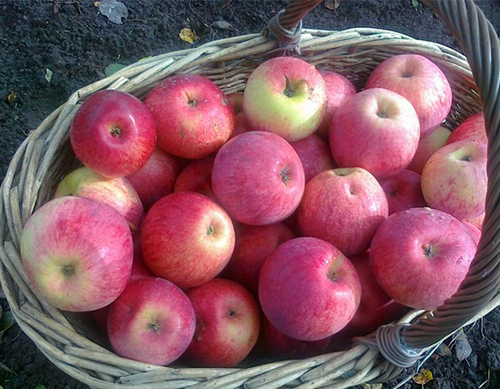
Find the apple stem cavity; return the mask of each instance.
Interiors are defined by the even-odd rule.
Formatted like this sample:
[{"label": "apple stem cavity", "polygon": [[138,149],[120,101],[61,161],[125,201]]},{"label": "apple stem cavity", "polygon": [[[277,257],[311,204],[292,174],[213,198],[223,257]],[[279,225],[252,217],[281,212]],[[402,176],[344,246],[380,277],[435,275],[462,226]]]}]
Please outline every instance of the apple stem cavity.
[{"label": "apple stem cavity", "polygon": [[153,321],[152,321],[148,323],[148,328],[154,332],[155,332],[159,331],[160,327],[158,323],[159,322]]},{"label": "apple stem cavity", "polygon": [[281,180],[286,187],[291,179],[289,173],[286,169],[282,169],[280,172],[280,176]]},{"label": "apple stem cavity", "polygon": [[68,278],[74,275],[75,271],[75,269],[74,265],[70,264],[69,264],[62,267],[62,274],[66,277]]},{"label": "apple stem cavity", "polygon": [[433,246],[427,245],[422,245],[423,252],[425,256],[429,258],[433,258],[435,255],[435,253],[432,247]]},{"label": "apple stem cavity", "polygon": [[210,225],[207,230],[207,235],[211,236],[212,235],[215,233],[215,228],[211,225]]},{"label": "apple stem cavity", "polygon": [[377,111],[376,115],[380,118],[384,119],[388,117],[388,114],[384,111]]},{"label": "apple stem cavity", "polygon": [[111,135],[112,136],[116,138],[120,137],[121,136],[121,132],[122,132],[120,128],[116,127],[114,127],[109,131]]},{"label": "apple stem cavity", "polygon": [[468,162],[472,161],[472,159],[470,155],[467,155],[463,157],[462,160],[462,161],[466,161]]},{"label": "apple stem cavity", "polygon": [[408,72],[404,72],[402,76],[404,78],[410,78],[412,77],[412,73],[407,71]]},{"label": "apple stem cavity", "polygon": [[229,309],[228,312],[228,316],[231,317],[235,317],[236,315],[236,311],[232,310],[234,309]]}]

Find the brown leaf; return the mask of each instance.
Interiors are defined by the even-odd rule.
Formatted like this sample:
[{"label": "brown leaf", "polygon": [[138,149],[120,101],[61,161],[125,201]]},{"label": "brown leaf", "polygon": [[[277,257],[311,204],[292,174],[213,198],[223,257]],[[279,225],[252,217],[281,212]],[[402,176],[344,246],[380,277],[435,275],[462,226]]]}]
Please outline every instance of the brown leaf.
[{"label": "brown leaf", "polygon": [[433,375],[431,371],[427,369],[422,369],[420,372],[412,377],[413,381],[417,384],[424,385],[433,380]]},{"label": "brown leaf", "polygon": [[324,5],[327,9],[336,10],[339,8],[341,0],[325,0]]}]

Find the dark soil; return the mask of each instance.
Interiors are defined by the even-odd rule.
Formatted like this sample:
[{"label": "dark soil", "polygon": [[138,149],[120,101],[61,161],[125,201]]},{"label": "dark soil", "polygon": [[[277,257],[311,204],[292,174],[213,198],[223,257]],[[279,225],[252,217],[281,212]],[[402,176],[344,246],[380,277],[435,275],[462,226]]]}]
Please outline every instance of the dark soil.
[{"label": "dark soil", "polygon": [[[12,155],[29,132],[35,129],[46,116],[66,100],[72,92],[103,77],[106,66],[113,63],[130,64],[142,58],[192,46],[179,39],[179,31],[184,27],[191,27],[200,38],[195,45],[224,37],[260,31],[269,19],[286,4],[285,0],[269,1],[247,0],[147,0],[123,0],[129,11],[128,18],[120,25],[114,24],[98,12],[92,1],[1,0],[0,8],[0,179],[4,176]],[[319,5],[304,21],[304,27],[332,30],[363,26],[395,30],[420,39],[437,42],[458,49],[456,43],[447,30],[428,8],[419,3],[415,10],[412,0],[342,0],[336,12]],[[485,317],[482,325],[478,324],[466,331],[474,352],[465,360],[460,362],[455,356],[435,356],[424,365],[434,373],[434,379],[425,388],[476,388],[489,379],[483,388],[500,388],[500,314],[498,310]],[[15,373],[9,373],[0,367],[0,385],[4,388],[49,388],[82,388],[86,387],[56,369],[15,325],[6,334],[0,346],[0,361]],[[500,1],[476,1],[496,27],[500,32]],[[237,31],[222,30],[213,25],[218,20],[229,22]],[[49,83],[45,78],[48,69],[54,73]],[[411,383],[404,388],[417,388],[421,386]],[[5,300],[0,300],[3,308],[8,309]]]}]

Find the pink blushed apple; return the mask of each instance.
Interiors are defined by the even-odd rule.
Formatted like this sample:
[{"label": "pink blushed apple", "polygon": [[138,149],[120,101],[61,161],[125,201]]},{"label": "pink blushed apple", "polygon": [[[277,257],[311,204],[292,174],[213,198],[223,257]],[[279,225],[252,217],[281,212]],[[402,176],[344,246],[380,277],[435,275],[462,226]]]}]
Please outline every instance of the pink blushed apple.
[{"label": "pink blushed apple", "polygon": [[474,226],[480,230],[482,230],[485,216],[485,211],[477,216],[470,218],[464,220],[466,221]]},{"label": "pink blushed apple", "polygon": [[132,237],[127,221],[108,205],[83,198],[68,196],[51,200],[40,208],[29,218],[22,232],[20,247],[22,262],[30,281],[37,293],[55,307],[63,310],[77,312],[97,310],[113,302],[122,292],[130,277],[133,254]]},{"label": "pink blushed apple", "polygon": [[454,130],[452,132],[446,143],[447,144],[465,140],[474,141],[482,143],[487,143],[488,141],[485,125],[485,121],[483,113],[476,113],[478,114],[471,115]]},{"label": "pink blushed apple", "polygon": [[304,194],[298,210],[298,224],[303,235],[315,237],[329,242],[347,256],[358,254],[368,249],[371,240],[377,229],[388,215],[388,203],[387,198],[382,188],[375,178],[367,171],[361,168],[340,168],[322,172],[309,181],[305,188]]},{"label": "pink blushed apple", "polygon": [[279,222],[290,216],[297,207],[304,191],[304,172],[299,157],[290,144],[277,135],[268,132],[254,131],[237,136],[225,144],[218,152],[214,164],[212,174],[212,186],[217,199],[220,203],[233,218],[242,223],[252,225],[264,225]]},{"label": "pink blushed apple", "polygon": [[217,150],[226,142],[233,130],[234,122],[234,115],[227,99],[221,90],[210,80],[204,76],[193,74],[169,76],[153,89],[146,98],[145,103],[152,113],[156,122],[158,133],[158,146],[170,154],[189,159],[196,159],[205,157]]},{"label": "pink blushed apple", "polygon": [[120,356],[142,362],[160,365],[166,365],[178,359],[186,350],[193,337],[195,328],[195,315],[191,302],[182,290],[172,283],[161,278],[145,277],[129,283],[121,295],[111,306],[107,324],[108,336],[114,351]]},{"label": "pink blushed apple", "polygon": [[385,89],[375,88],[360,92],[349,99],[337,109],[332,119],[329,135],[330,148],[334,159],[340,167],[360,167],[366,169],[376,176],[392,174],[407,167],[415,155],[420,137],[420,129],[417,114],[408,100],[398,94]]},{"label": "pink blushed apple", "polygon": [[265,315],[270,322],[281,332],[298,340],[313,341],[323,339],[330,336],[344,328],[354,315],[360,303],[361,287],[357,273],[348,259],[334,246],[320,239],[303,237],[290,240],[279,246],[267,259],[262,268],[259,283],[259,299]]},{"label": "pink blushed apple", "polygon": [[331,155],[328,145],[320,138],[313,134],[301,140],[290,143],[300,158],[304,171],[306,183],[317,174],[323,171],[335,168],[336,167]]},{"label": "pink blushed apple", "polygon": [[457,291],[468,270],[476,251],[476,244],[472,235],[464,224],[449,214],[429,208],[414,208],[391,215],[381,226],[374,237],[370,249],[370,262],[372,270],[379,284],[389,296],[399,303],[417,309],[434,309],[440,305]]},{"label": "pink blushed apple", "polygon": [[427,204],[431,207],[451,214],[460,220],[471,218],[477,216],[485,211],[486,192],[488,179],[486,170],[487,154],[487,148],[486,144],[473,141],[458,141],[445,146],[432,155],[426,164],[422,173],[422,192]]},{"label": "pink blushed apple", "polygon": [[183,289],[200,285],[217,276],[226,265],[232,255],[235,241],[234,230],[231,220],[225,211],[217,204],[206,196],[192,192],[177,192],[164,197],[154,204],[146,216],[141,232],[141,243],[144,262],[154,275],[170,280]]},{"label": "pink blushed apple", "polygon": [[312,65],[298,58],[288,57],[277,57],[268,60],[257,67],[250,76],[245,88],[243,104],[244,112],[250,126],[253,130],[271,132],[278,135],[291,142],[302,139],[312,134],[320,124],[326,111],[326,99],[325,82],[316,68]]},{"label": "pink blushed apple", "polygon": [[212,187],[212,171],[215,158],[213,157],[207,157],[202,159],[192,161],[184,168],[178,176],[175,183],[174,190],[175,192],[186,191],[191,191],[200,193],[213,199],[216,199]]},{"label": "pink blushed apple", "polygon": [[95,93],[88,98],[80,108],[73,119],[70,132],[71,146],[79,160],[85,165],[97,173],[107,177],[123,177],[136,171],[145,164],[153,152],[157,137],[156,125],[151,113],[142,101],[130,94],[123,92],[111,90],[104,90]]},{"label": "pink blushed apple", "polygon": [[127,179],[123,178],[107,178],[96,173],[86,167],[82,167],[75,170],[63,178],[63,179],[58,185],[54,197],[73,196],[85,198],[104,203],[112,207],[127,220],[133,230],[138,228],[144,212],[142,203],[135,189]]},{"label": "pink blushed apple", "polygon": [[412,160],[407,169],[415,172],[421,174],[426,163],[429,158],[440,148],[444,146],[447,140],[451,133],[451,131],[439,125],[437,128],[433,130],[425,137],[420,139],[415,155]]},{"label": "pink blushed apple", "polygon": [[251,294],[244,288],[235,282],[217,278],[186,292],[193,306],[196,317],[196,329],[193,339],[184,356],[187,362],[195,366],[216,367],[232,367],[243,361],[255,345],[258,339],[260,324],[260,314],[258,306]]},{"label": "pink blushed apple", "polygon": [[419,174],[409,170],[401,170],[401,171],[379,179],[379,181],[388,199],[389,211],[389,215],[393,213],[408,209],[414,207],[422,207],[426,205],[421,189],[421,177]]},{"label": "pink blushed apple", "polygon": [[231,259],[224,270],[224,276],[239,283],[256,296],[258,295],[258,283],[261,268],[267,257],[281,244],[294,237],[293,233],[284,224],[279,223],[275,224],[262,226],[254,226],[240,225],[236,230],[236,242],[234,252]]},{"label": "pink blushed apple", "polygon": [[238,92],[234,93],[230,93],[227,97],[232,107],[235,116],[235,120],[233,132],[231,133],[230,140],[236,136],[251,130],[251,128],[247,120],[243,110],[243,92]]},{"label": "pink blushed apple", "polygon": [[481,237],[481,230],[472,224],[466,221],[462,221],[462,222],[469,230],[473,238],[476,245],[478,245]]},{"label": "pink blushed apple", "polygon": [[155,148],[153,153],[144,166],[137,171],[126,177],[130,182],[137,192],[145,208],[148,209],[160,198],[172,192],[173,190],[175,181],[180,170],[181,163],[177,158],[170,155],[159,148]]},{"label": "pink blushed apple", "polygon": [[390,90],[399,94],[407,99],[415,109],[420,123],[420,129],[422,138],[443,122],[451,109],[452,101],[452,89],[445,75],[437,65],[425,57],[415,54],[404,54],[394,56],[383,61],[374,69],[365,85],[365,89],[374,88],[382,88]]}]

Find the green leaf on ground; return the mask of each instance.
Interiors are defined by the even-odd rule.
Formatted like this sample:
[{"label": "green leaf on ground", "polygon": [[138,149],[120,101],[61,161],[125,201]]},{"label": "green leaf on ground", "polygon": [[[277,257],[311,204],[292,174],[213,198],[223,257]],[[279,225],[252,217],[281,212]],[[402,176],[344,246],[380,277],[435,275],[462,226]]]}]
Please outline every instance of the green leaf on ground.
[{"label": "green leaf on ground", "polygon": [[47,82],[50,83],[52,79],[53,73],[53,71],[47,68],[45,70],[45,75],[44,77]]},{"label": "green leaf on ground", "polygon": [[2,339],[5,332],[11,327],[15,324],[15,320],[11,311],[4,311],[0,319],[0,344],[2,341]]},{"label": "green leaf on ground", "polygon": [[412,6],[416,9],[414,10],[418,10],[418,9],[420,5],[419,1],[417,0],[411,0]]},{"label": "green leaf on ground", "polygon": [[126,65],[115,63],[113,63],[109,65],[103,70],[107,78],[108,77],[120,70],[127,66]]}]

